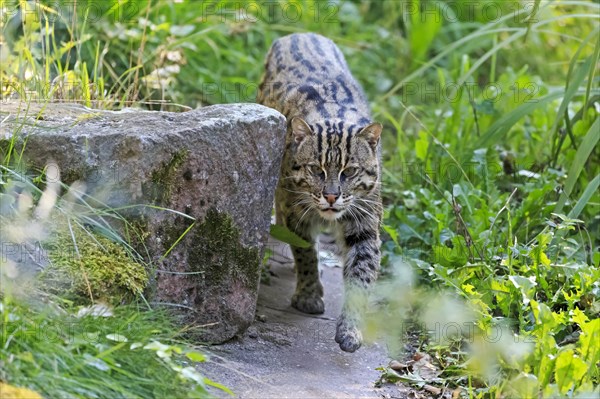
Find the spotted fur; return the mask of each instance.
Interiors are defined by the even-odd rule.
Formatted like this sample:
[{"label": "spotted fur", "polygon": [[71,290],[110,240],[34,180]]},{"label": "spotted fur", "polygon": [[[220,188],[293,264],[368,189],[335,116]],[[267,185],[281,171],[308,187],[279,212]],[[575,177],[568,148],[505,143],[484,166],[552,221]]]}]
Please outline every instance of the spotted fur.
[{"label": "spotted fur", "polygon": [[[341,52],[332,41],[316,34],[294,34],[275,40],[267,57],[264,78],[260,86],[257,101],[283,113],[289,122],[280,180],[276,193],[276,220],[312,244],[320,232],[326,229],[334,233],[344,258],[345,302],[338,321],[335,340],[344,351],[353,352],[360,347],[362,339],[359,327],[359,317],[366,305],[367,288],[376,278],[380,262],[379,233],[381,218],[380,179],[380,143],[381,125],[372,122],[368,104],[361,88],[352,76]],[[304,248],[292,246],[298,285],[292,299],[292,306],[306,313],[324,313],[323,288],[319,279],[316,247]]]}]

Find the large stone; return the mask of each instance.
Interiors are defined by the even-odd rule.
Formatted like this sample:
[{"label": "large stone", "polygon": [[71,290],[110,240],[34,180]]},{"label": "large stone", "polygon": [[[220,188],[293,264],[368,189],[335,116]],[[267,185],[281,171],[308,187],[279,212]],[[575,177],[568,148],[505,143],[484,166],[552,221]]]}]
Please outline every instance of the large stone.
[{"label": "large stone", "polygon": [[[148,293],[150,300],[178,310],[185,322],[202,326],[200,339],[211,342],[223,342],[244,331],[254,318],[263,250],[268,236],[273,197],[278,177],[285,136],[285,118],[274,110],[255,104],[217,105],[182,113],[127,110],[117,112],[93,110],[70,104],[50,104],[46,107],[34,106],[27,109],[20,105],[3,103],[1,109],[3,122],[0,137],[0,152],[7,150],[7,140],[15,131],[19,132],[19,144],[26,140],[24,156],[32,166],[42,168],[51,161],[59,166],[63,183],[85,182],[88,194],[110,207],[117,208],[142,234],[136,246],[153,266],[151,288]],[[154,205],[163,209],[142,205]]]}]

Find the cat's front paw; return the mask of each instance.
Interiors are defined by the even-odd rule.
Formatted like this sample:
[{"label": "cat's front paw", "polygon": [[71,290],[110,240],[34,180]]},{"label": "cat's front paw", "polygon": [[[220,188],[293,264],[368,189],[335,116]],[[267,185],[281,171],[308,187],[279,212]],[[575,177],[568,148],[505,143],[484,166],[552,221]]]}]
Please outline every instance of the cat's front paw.
[{"label": "cat's front paw", "polygon": [[355,324],[342,317],[341,317],[337,324],[335,340],[339,345],[342,350],[346,352],[354,352],[361,346],[362,342],[362,335],[360,331]]},{"label": "cat's front paw", "polygon": [[318,294],[314,293],[295,293],[292,298],[292,306],[298,310],[304,313],[313,314],[320,314],[324,313],[324,302],[322,298]]}]

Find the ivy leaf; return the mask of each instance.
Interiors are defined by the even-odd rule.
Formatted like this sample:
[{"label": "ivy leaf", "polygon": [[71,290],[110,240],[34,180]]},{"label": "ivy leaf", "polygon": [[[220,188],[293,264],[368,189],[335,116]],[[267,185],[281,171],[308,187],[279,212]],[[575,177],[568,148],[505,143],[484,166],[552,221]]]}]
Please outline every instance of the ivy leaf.
[{"label": "ivy leaf", "polygon": [[270,233],[272,237],[278,240],[293,246],[303,248],[308,248],[312,245],[285,227],[284,226],[272,224],[270,228]]}]

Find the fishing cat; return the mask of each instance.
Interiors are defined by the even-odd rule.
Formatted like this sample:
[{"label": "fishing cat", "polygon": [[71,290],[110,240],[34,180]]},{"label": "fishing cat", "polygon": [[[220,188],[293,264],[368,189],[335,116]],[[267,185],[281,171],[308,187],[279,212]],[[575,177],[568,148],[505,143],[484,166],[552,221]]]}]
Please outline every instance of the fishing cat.
[{"label": "fishing cat", "polygon": [[292,247],[297,279],[296,290],[292,298],[292,306],[305,313],[319,314],[324,312],[323,287],[319,279],[318,255],[313,242],[324,228],[333,232],[344,257],[343,277],[346,292],[342,312],[337,322],[335,340],[343,351],[353,352],[361,346],[362,336],[359,327],[359,316],[366,306],[367,287],[376,279],[380,263],[379,234],[382,212],[380,193],[380,136],[383,125],[372,122],[368,104],[362,89],[352,76],[341,51],[332,41],[320,35],[308,33],[284,36],[273,43],[266,60],[264,77],[259,87],[257,102],[277,110],[286,116],[288,123],[285,151],[275,201],[277,223],[283,225],[311,244],[310,248]]}]

